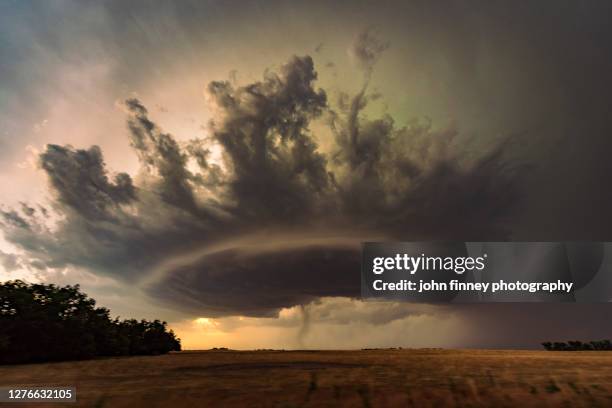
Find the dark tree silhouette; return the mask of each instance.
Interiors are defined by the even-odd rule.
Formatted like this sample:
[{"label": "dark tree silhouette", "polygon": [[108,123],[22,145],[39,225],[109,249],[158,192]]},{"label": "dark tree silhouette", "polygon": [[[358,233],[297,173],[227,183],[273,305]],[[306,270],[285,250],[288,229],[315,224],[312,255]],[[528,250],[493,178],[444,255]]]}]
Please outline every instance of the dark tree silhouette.
[{"label": "dark tree silhouette", "polygon": [[102,356],[141,355],[161,354],[181,349],[180,342],[171,330],[167,331],[166,322],[111,319],[107,308],[95,307],[95,301],[80,291],[79,285],[59,287],[55,285],[31,284],[17,280],[0,283],[0,364],[6,364],[83,359]]},{"label": "dark tree silhouette", "polygon": [[550,342],[545,342],[541,343],[544,348],[548,351],[551,351],[552,349],[552,343]]},{"label": "dark tree silhouette", "polygon": [[549,351],[593,351],[591,350],[600,351],[608,351],[612,350],[612,342],[606,339],[606,340],[595,341],[585,342],[579,341],[557,342],[545,342],[541,343],[544,348]]}]

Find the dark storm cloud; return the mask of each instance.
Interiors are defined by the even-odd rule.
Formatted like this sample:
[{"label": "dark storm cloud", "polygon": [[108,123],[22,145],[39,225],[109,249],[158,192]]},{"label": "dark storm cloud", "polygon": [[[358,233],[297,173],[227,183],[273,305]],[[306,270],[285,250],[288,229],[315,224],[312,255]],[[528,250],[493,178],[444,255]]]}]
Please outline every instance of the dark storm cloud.
[{"label": "dark storm cloud", "polygon": [[317,151],[317,144],[308,131],[308,124],[321,114],[326,105],[326,93],[313,87],[317,77],[312,57],[293,57],[278,73],[268,72],[264,80],[235,89],[229,82],[212,82],[207,89],[223,117],[211,124],[214,137],[224,149],[232,173],[229,183],[230,193],[235,204],[233,211],[238,216],[260,220],[302,220],[325,200],[330,186],[325,156]]},{"label": "dark storm cloud", "polygon": [[138,155],[141,162],[148,170],[155,169],[159,175],[159,180],[155,186],[158,194],[163,201],[178,208],[184,209],[190,212],[195,212],[199,210],[195,200],[193,190],[189,183],[191,175],[186,168],[187,155],[183,153],[177,143],[171,135],[163,133],[154,123],[149,120],[147,109],[136,99],[128,99],[125,104],[130,115],[128,122],[131,145]]},{"label": "dark storm cloud", "polygon": [[466,165],[453,147],[457,134],[457,129],[434,130],[431,121],[413,121],[407,126],[398,127],[390,114],[376,119],[368,119],[363,113],[369,103],[381,97],[380,93],[368,93],[368,85],[372,70],[387,44],[376,38],[370,29],[357,36],[352,48],[365,72],[363,87],[353,98],[341,93],[337,111],[330,111],[330,124],[338,148],[331,157],[339,169],[334,177],[344,213],[358,219],[370,219],[375,226],[404,239],[424,238],[445,239],[480,236],[505,238],[507,233],[500,221],[516,210],[521,194],[518,188],[519,178],[527,169],[526,165],[513,163],[505,157],[505,151],[513,138],[508,138]]},{"label": "dark storm cloud", "polygon": [[[259,1],[198,3],[193,1],[148,3],[111,0],[103,2],[3,2],[0,6],[0,36],[8,40],[0,43],[0,81],[3,85],[0,109],[3,128],[0,132],[1,153],[6,158],[17,153],[26,127],[31,128],[30,118],[18,117],[23,126],[14,119],[17,111],[36,111],[39,119],[45,114],[39,103],[42,89],[54,91],[51,73],[63,72],[67,64],[78,69],[93,61],[114,61],[110,82],[134,87],[158,73],[172,72],[175,62],[197,65],[220,57],[209,53],[219,49],[223,57],[232,57],[222,40],[228,38],[244,45],[258,26],[242,22],[260,20],[278,38],[298,38],[306,26],[313,37],[312,26],[327,24],[340,34],[353,33],[357,27],[370,26],[393,36],[394,64],[403,73],[418,72],[401,84],[396,77],[387,81],[402,89],[415,89],[423,77],[432,76],[436,86],[448,87],[448,93],[440,95],[440,104],[451,104],[459,121],[477,120],[476,131],[482,133],[527,132],[524,151],[538,166],[530,178],[524,221],[515,225],[515,239],[607,239],[612,221],[612,196],[605,176],[610,173],[611,123],[606,112],[611,102],[612,34],[609,20],[612,10],[610,2],[592,1],[588,3],[546,1],[518,6],[510,2],[474,1],[468,6],[460,2],[387,1],[338,4],[315,0],[305,6],[296,2],[266,2],[264,7]],[[370,30],[358,34],[350,52],[366,72],[380,57],[390,41]],[[319,55],[333,49],[335,38],[326,38]],[[251,49],[265,49],[264,43],[247,43]],[[432,105],[431,101],[418,102],[425,112]],[[314,39],[309,49],[321,42],[320,36]],[[1,160],[0,166],[9,164],[10,160]],[[212,178],[201,181],[211,186]],[[574,193],[566,194],[568,184]]]},{"label": "dark storm cloud", "polygon": [[[53,197],[52,209],[58,221],[55,225],[49,226],[48,218],[51,214],[47,208],[39,206],[40,213],[27,204],[21,204],[21,213],[15,210],[2,210],[0,214],[5,238],[25,251],[30,259],[29,264],[39,269],[46,267],[53,268],[75,265],[127,280],[135,280],[169,254],[176,253],[179,244],[186,248],[206,241],[209,221],[204,211],[195,210],[197,217],[187,211],[195,208],[190,187],[185,187],[186,192],[175,195],[182,200],[168,199],[168,189],[173,188],[177,191],[180,187],[168,186],[177,176],[186,177],[190,174],[179,167],[184,163],[174,141],[170,136],[161,135],[159,141],[154,127],[147,128],[145,113],[138,110],[132,113],[128,120],[134,139],[147,129],[147,142],[156,145],[149,151],[144,147],[134,148],[144,156],[143,173],[160,175],[141,187],[134,186],[131,177],[124,172],[109,176],[100,149],[96,146],[83,150],[65,146],[49,145],[39,158],[40,167],[46,172]],[[128,107],[134,108],[135,101],[127,101]]]},{"label": "dark storm cloud", "polygon": [[[504,144],[471,160],[451,147],[456,130],[434,131],[429,123],[398,127],[389,115],[369,120],[364,113],[369,101],[381,96],[368,93],[367,80],[385,45],[369,31],[357,38],[356,52],[366,75],[361,92],[332,108],[325,91],[316,87],[317,73],[311,56],[293,57],[276,72],[268,71],[262,80],[238,87],[230,82],[211,82],[207,89],[215,114],[209,125],[209,139],[193,139],[183,145],[154,123],[143,103],[134,98],[126,101],[130,143],[142,165],[137,184],[125,173],[109,176],[99,147],[83,150],[49,144],[40,157],[41,168],[46,172],[54,198],[53,207],[60,217],[56,227],[50,230],[34,217],[26,218],[13,210],[3,212],[6,238],[27,252],[33,262],[51,267],[80,266],[143,285],[150,295],[180,310],[211,315],[271,316],[281,308],[306,303],[323,296],[358,296],[359,241],[372,235],[392,239],[428,238],[441,240],[461,237],[499,239],[506,237],[505,222],[519,198],[517,172],[504,156]],[[315,122],[329,125],[337,143],[331,154],[322,153],[311,127]],[[290,241],[286,234],[307,236],[315,229],[341,236],[330,243]],[[244,235],[273,230],[277,236],[263,235],[268,244],[238,242]],[[209,161],[213,144],[223,150],[223,164]],[[201,256],[183,257],[213,246],[224,241],[224,250],[212,250]],[[29,205],[21,209],[30,216]]]},{"label": "dark storm cloud", "polygon": [[[105,169],[101,150],[96,145],[86,150],[74,149],[69,146],[48,145],[45,152],[40,155],[40,165],[49,177],[49,181],[52,190],[56,195],[58,203],[65,208],[76,212],[83,217],[90,220],[109,219],[120,204],[127,204],[135,199],[135,190],[130,176],[125,173],[118,173],[111,182]],[[28,214],[32,212],[30,208],[22,206],[23,210]]]},{"label": "dark storm cloud", "polygon": [[370,28],[361,32],[360,32],[349,49],[349,53],[355,58],[360,68],[364,70],[368,79],[371,74],[375,65],[381,55],[389,46],[389,42],[381,39],[374,28]]},{"label": "dark storm cloud", "polygon": [[355,278],[355,273],[360,267],[360,252],[358,246],[312,244],[294,247],[284,248],[282,243],[277,243],[278,247],[272,250],[252,245],[246,248],[233,248],[212,253],[195,262],[174,268],[165,280],[151,289],[152,294],[159,300],[174,304],[182,310],[196,315],[205,311],[208,316],[240,315],[249,316],[273,316],[281,308],[301,304],[306,304],[322,296],[356,296],[360,290],[360,281]]}]

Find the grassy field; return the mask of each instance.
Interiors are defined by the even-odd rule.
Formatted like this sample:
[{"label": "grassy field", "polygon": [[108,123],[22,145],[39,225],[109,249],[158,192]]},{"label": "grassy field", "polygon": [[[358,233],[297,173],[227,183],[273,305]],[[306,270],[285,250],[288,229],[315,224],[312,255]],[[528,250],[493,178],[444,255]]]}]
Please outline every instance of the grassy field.
[{"label": "grassy field", "polygon": [[[207,407],[228,406],[331,407],[340,406],[363,407],[429,407],[532,406],[601,407],[612,406],[612,352],[479,351],[467,350],[371,350],[367,351],[245,351],[241,352],[223,351],[184,352],[161,356],[116,358],[88,361],[0,367],[0,385],[74,385],[77,389],[77,404],[64,404],[58,406],[109,407]],[[11,406],[35,406],[22,403]],[[57,406],[45,402],[44,407]]]}]

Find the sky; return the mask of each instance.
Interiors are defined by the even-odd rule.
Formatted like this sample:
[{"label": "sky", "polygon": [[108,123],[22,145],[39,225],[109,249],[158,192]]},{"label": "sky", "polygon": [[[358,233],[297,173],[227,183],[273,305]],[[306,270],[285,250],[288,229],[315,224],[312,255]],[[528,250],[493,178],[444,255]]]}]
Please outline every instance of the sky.
[{"label": "sky", "polygon": [[538,2],[454,1],[299,2],[283,1],[105,1],[98,2],[2,0],[0,8],[0,278],[76,285],[118,316],[166,319],[188,348],[536,347],[542,340],[609,337],[609,304],[536,304],[442,305],[360,301],[359,255],[361,242],[381,240],[536,241],[610,240],[612,195],[609,185],[612,122],[609,117],[612,62],[611,5],[607,2],[542,1]]}]

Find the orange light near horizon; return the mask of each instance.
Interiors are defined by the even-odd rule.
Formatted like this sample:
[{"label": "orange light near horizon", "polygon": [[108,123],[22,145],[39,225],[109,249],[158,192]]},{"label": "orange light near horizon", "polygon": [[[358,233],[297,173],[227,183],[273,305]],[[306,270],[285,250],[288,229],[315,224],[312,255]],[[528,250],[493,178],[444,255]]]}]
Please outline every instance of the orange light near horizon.
[{"label": "orange light near horizon", "polygon": [[194,320],[195,325],[198,327],[210,329],[216,329],[219,325],[219,323],[213,319],[207,318],[198,318]]}]

